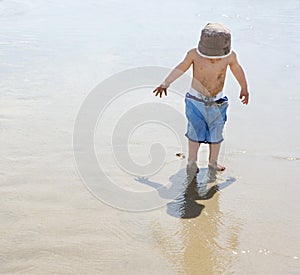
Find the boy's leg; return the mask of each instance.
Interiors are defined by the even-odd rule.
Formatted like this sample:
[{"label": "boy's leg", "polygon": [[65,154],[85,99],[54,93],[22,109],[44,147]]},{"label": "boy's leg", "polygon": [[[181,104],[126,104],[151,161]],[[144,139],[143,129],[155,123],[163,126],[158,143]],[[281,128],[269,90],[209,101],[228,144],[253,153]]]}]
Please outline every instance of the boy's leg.
[{"label": "boy's leg", "polygon": [[197,158],[198,152],[200,145],[200,143],[191,141],[192,140],[188,140],[188,160],[187,169],[188,183],[190,184],[196,175],[199,171],[199,169],[197,165]]},{"label": "boy's leg", "polygon": [[221,145],[221,141],[220,143],[214,144],[210,144],[209,146],[210,150],[209,155],[209,166],[217,170],[218,171],[224,171],[225,169],[225,167],[219,164],[218,163],[218,158],[220,150]]},{"label": "boy's leg", "polygon": [[198,142],[194,142],[190,140],[188,140],[188,163],[192,163],[197,161],[198,149],[199,151],[200,143]]}]

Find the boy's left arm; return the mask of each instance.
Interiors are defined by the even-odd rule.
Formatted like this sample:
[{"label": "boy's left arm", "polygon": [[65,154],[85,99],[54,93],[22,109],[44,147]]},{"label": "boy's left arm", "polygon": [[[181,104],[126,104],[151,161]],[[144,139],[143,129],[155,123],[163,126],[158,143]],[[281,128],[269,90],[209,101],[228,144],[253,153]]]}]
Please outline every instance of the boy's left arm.
[{"label": "boy's left arm", "polygon": [[249,94],[247,84],[247,82],[244,71],[243,70],[237,59],[236,53],[234,52],[233,51],[230,57],[229,64],[229,65],[232,72],[234,76],[238,82],[241,87],[240,98],[242,103],[247,105],[249,101]]}]

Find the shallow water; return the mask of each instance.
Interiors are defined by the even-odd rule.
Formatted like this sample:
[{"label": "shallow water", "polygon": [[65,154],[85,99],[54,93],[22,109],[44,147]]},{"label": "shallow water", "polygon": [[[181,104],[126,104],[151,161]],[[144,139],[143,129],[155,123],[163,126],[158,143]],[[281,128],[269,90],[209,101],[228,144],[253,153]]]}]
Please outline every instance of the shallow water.
[{"label": "shallow water", "polygon": [[[196,1],[154,1],[143,3],[136,1],[51,1],[1,0],[0,5],[0,131],[0,193],[0,272],[26,274],[46,273],[69,274],[139,274],[144,273],[173,274],[298,274],[300,270],[299,205],[298,201],[299,185],[298,175],[300,154],[299,137],[299,80],[300,1],[254,1],[246,3],[239,1],[211,1],[207,4]],[[164,205],[150,211],[130,212],[111,207],[91,194],[79,177],[74,159],[72,143],[75,119],[82,102],[94,87],[109,76],[129,68],[152,65],[172,68],[182,57],[188,49],[195,46],[201,29],[209,21],[222,22],[231,28],[233,35],[233,45],[247,74],[251,95],[250,105],[246,107],[239,103],[237,85],[229,73],[225,91],[230,99],[229,115],[221,157],[228,170],[215,182],[207,185],[208,196],[184,195],[184,159],[177,159],[175,154],[182,151],[186,154],[186,144],[181,148],[177,137],[162,125],[150,124],[146,127],[140,127],[131,137],[129,151],[135,162],[143,165],[151,161],[148,150],[153,141],[164,143],[166,151],[165,165],[158,173],[144,178],[131,175],[116,165],[110,144],[114,124],[126,110],[142,103],[157,102],[147,87],[137,89],[113,102],[107,109],[95,132],[95,146],[99,162],[107,175],[122,188],[136,192],[152,192],[157,203]],[[184,113],[182,96],[172,92],[162,102]],[[207,147],[203,146],[200,153],[198,184],[202,182],[206,171]],[[125,148],[121,141],[114,149],[118,154]],[[173,187],[180,195],[177,199],[173,197]]]}]

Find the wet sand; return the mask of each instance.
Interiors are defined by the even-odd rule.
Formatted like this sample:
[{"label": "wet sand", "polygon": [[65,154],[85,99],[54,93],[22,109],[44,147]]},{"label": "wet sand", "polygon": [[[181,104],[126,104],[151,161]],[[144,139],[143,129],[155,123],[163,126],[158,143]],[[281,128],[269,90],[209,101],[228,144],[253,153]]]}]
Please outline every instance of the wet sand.
[{"label": "wet sand", "polygon": [[[205,5],[195,1],[185,3],[173,1],[148,3],[112,1],[50,1],[8,1],[0,1],[0,96],[0,184],[0,273],[25,274],[227,274],[298,274],[300,270],[299,205],[298,201],[299,185],[298,175],[300,154],[299,137],[299,56],[300,8],[299,1],[282,2],[278,1],[230,2],[213,1]],[[157,195],[166,204],[150,211],[131,212],[117,209],[102,202],[90,193],[79,176],[73,154],[72,138],[75,119],[83,100],[97,84],[112,75],[128,68],[151,65],[172,67],[183,57],[186,50],[196,45],[200,30],[208,21],[219,21],[229,26],[233,33],[233,45],[247,74],[251,94],[250,105],[246,107],[239,104],[238,87],[229,72],[224,90],[230,99],[230,106],[221,158],[227,169],[217,181],[207,186],[208,194],[202,197],[183,192],[177,199],[166,198],[164,189],[158,189]],[[138,178],[126,173],[114,162],[108,142],[110,135],[105,128],[97,127],[95,148],[107,174],[123,188],[140,192],[154,190],[164,177],[172,186],[174,176],[184,172],[183,168],[175,169],[186,161],[175,157],[179,147],[171,133],[161,128],[156,132],[150,127],[142,128],[132,137],[131,152],[135,161],[142,164],[147,163],[150,144],[161,137],[167,151],[167,172],[145,178]],[[200,154],[198,184],[206,172],[207,146],[202,146]],[[171,92],[169,97],[161,101],[183,112],[184,105],[180,98]],[[126,103],[139,104],[139,98],[133,93]],[[152,100],[151,88],[144,100]],[[186,155],[186,143],[183,150]]]}]

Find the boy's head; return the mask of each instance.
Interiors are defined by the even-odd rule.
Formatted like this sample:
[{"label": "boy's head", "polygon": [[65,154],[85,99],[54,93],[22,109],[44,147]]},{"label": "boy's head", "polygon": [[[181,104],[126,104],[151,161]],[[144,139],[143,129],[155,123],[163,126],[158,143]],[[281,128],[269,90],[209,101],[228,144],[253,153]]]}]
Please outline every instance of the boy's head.
[{"label": "boy's head", "polygon": [[221,24],[217,23],[208,23],[202,30],[200,39],[197,50],[198,54],[206,58],[213,59],[217,59],[226,57],[231,54],[231,34],[230,30]]}]

